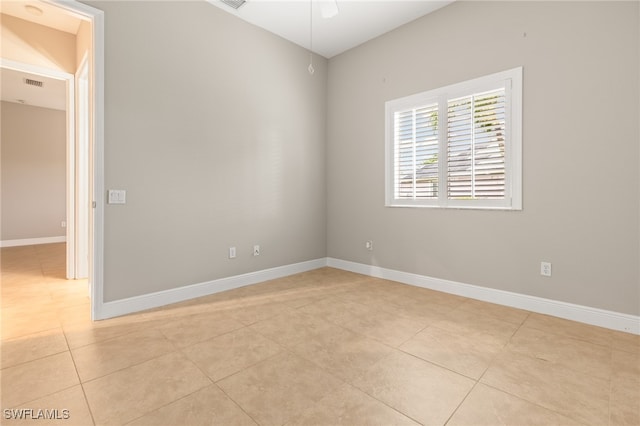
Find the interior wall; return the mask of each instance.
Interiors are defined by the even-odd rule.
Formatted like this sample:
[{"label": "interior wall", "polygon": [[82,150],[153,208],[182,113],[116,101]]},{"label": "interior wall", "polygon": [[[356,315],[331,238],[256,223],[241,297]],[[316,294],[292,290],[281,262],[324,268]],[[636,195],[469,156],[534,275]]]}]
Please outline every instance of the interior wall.
[{"label": "interior wall", "polygon": [[[328,256],[412,273],[636,315],[640,314],[639,141],[639,2],[457,2],[329,60],[327,158]],[[384,110],[385,101],[515,67],[524,66],[523,147],[523,211],[495,211],[385,207]],[[540,261],[553,262],[553,277],[540,276]],[[374,252],[365,250],[365,240],[374,240]]]},{"label": "interior wall", "polygon": [[2,41],[0,45],[0,56],[5,59],[63,71],[69,73],[76,73],[76,39],[75,35],[37,24],[4,14],[0,14],[0,33]]},{"label": "interior wall", "polygon": [[1,126],[1,241],[65,236],[65,229],[60,226],[66,217],[65,199],[66,195],[66,115],[65,111],[37,107],[2,101],[0,110]]},{"label": "interior wall", "polygon": [[[104,275],[104,298],[106,302],[289,264],[325,257],[325,157],[326,61],[318,59],[313,77],[307,71],[309,52],[270,33],[242,21],[205,2],[89,2],[105,12],[105,188],[126,190],[126,204],[105,206]],[[237,247],[237,258],[228,260],[228,247]],[[260,256],[252,256],[253,244],[261,245]]]}]

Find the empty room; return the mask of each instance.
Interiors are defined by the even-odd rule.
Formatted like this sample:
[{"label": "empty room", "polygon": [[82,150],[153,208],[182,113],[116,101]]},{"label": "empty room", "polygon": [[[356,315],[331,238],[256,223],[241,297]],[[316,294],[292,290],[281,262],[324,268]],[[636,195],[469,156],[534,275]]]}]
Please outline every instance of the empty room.
[{"label": "empty room", "polygon": [[640,425],[640,3],[636,1],[489,1],[315,0],[3,1],[1,7],[1,292],[0,403],[2,424],[121,425]]}]

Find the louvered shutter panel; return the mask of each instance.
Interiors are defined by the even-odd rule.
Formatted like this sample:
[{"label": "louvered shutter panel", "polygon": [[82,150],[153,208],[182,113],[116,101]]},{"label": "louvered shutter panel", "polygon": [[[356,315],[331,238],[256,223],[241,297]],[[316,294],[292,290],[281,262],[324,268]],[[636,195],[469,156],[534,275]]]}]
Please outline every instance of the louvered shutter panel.
[{"label": "louvered shutter panel", "polygon": [[395,175],[394,180],[396,185],[395,192],[395,199],[412,199],[414,190],[414,160],[413,156],[414,142],[413,110],[399,112],[395,114],[395,148]]},{"label": "louvered shutter panel", "polygon": [[505,186],[505,89],[493,91],[450,100],[447,106],[448,115],[447,120],[447,194],[449,199],[504,199]]},{"label": "louvered shutter panel", "polygon": [[438,198],[438,166],[437,162],[438,142],[438,104],[432,104],[417,108],[394,113],[394,125],[395,131],[394,138],[395,154],[394,165],[395,199],[425,199]]},{"label": "louvered shutter panel", "polygon": [[415,185],[416,199],[432,199],[438,197],[438,104],[433,104],[416,110],[416,142],[415,146],[416,158],[416,180]]}]

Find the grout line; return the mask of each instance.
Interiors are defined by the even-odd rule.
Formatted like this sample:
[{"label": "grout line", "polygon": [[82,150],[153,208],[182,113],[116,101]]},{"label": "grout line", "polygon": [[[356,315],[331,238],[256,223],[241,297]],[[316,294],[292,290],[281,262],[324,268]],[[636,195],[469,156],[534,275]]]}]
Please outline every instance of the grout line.
[{"label": "grout line", "polygon": [[[179,353],[198,369],[211,383],[203,387],[142,415],[144,416],[183,399],[212,385],[216,386],[221,392],[235,404],[250,418],[257,422],[251,415],[222,389],[218,383],[235,375],[240,374],[260,364],[268,361],[285,353],[291,354],[312,364],[317,368],[340,382],[360,391],[377,401],[408,418],[408,415],[389,405],[352,384],[352,380],[346,380],[333,373],[328,369],[318,364],[313,360],[298,354],[288,347],[275,342],[267,336],[252,328],[253,325],[272,320],[283,314],[281,313],[247,324],[228,315],[224,312],[219,312],[226,318],[232,319],[242,326],[184,347],[179,347],[164,334],[161,329],[167,322],[151,319],[138,322],[144,326],[138,330],[125,332],[121,335],[90,343],[71,349],[68,336],[60,318],[60,309],[57,313],[59,327],[63,334],[67,349],[53,354],[49,354],[39,358],[19,364],[20,365],[66,352],[70,354],[78,381],[81,387],[85,401],[93,422],[95,425],[95,419],[85,391],[84,384],[101,378],[173,353]],[[282,301],[276,297],[286,295],[295,288],[278,289],[275,294],[275,298],[268,303],[278,303],[297,313],[308,315],[370,341],[375,341],[389,349],[389,352],[384,354],[355,377],[362,377],[372,368],[391,356],[395,353],[402,353],[437,367],[473,381],[473,385],[449,416],[445,423],[449,423],[452,418],[473,391],[480,384],[489,387],[505,394],[568,418],[574,417],[557,411],[490,385],[482,382],[488,371],[497,364],[497,360],[504,354],[509,351],[508,347],[518,332],[526,328],[530,328],[537,331],[546,332],[569,341],[582,342],[603,347],[609,347],[609,364],[611,372],[613,372],[613,352],[617,350],[628,352],[624,349],[616,349],[613,336],[609,345],[604,345],[580,338],[581,334],[579,328],[575,336],[562,335],[559,330],[555,330],[550,327],[540,327],[535,324],[531,325],[529,321],[532,317],[532,313],[528,311],[526,315],[514,329],[510,336],[492,358],[482,373],[477,379],[407,352],[399,348],[405,343],[430,327],[437,327],[436,320],[429,320],[426,325],[398,345],[394,346],[384,342],[377,338],[348,328],[345,325],[333,322],[322,315],[302,312],[302,309],[313,304],[329,300],[333,297],[346,302],[361,305],[365,307],[383,311],[388,314],[415,320],[419,317],[408,314],[402,314],[401,310],[410,308],[397,303],[396,313],[387,311],[378,304],[373,304],[354,302],[348,298],[341,298],[346,294],[357,292],[366,292],[366,288],[360,285],[367,280],[344,282],[335,276],[321,275],[314,284],[320,289],[328,290],[328,293],[321,293],[326,295],[301,306],[294,307],[287,304],[295,302],[295,298]],[[243,329],[249,329],[252,333],[257,333],[278,346],[281,350],[275,354],[249,365],[234,373],[230,374],[215,381],[197,364],[186,355],[185,350],[195,345],[200,344]],[[174,347],[172,351],[153,357],[106,374],[83,382],[80,377],[73,351],[90,346],[108,342],[150,330],[156,331]],[[447,304],[440,305],[452,308],[440,316],[445,317],[455,311],[460,310],[473,313],[483,317],[501,320],[491,315],[471,310],[465,310],[462,305],[467,298],[461,298],[462,302],[453,307]],[[40,254],[37,249],[32,249],[37,257],[42,277],[41,282],[46,282],[45,270],[43,259],[50,259],[51,255]],[[613,375],[609,374],[609,381],[608,420],[611,421],[612,411]],[[261,287],[264,291],[249,297],[264,297],[273,294],[268,291],[268,282],[266,286]],[[201,312],[194,312],[184,317],[196,316],[213,312],[206,305]],[[131,323],[124,321],[121,325],[126,328],[138,323]],[[368,314],[354,315],[354,318],[367,318]],[[328,392],[319,399],[316,404],[332,393]],[[329,285],[325,288],[324,284],[340,282],[341,284]],[[42,331],[30,332],[26,336],[44,332]],[[339,287],[341,291],[335,293],[331,290]],[[70,389],[70,387],[51,393],[56,393]],[[15,336],[8,340],[18,339],[23,336]],[[386,280],[380,280],[384,284],[393,282]],[[302,343],[312,341],[305,338]],[[321,291],[312,293],[315,297]],[[304,290],[312,288],[305,285]],[[308,296],[311,300],[314,296]],[[574,331],[571,327],[568,331]],[[291,346],[293,349],[297,344]],[[41,396],[35,400],[45,397]],[[515,321],[510,324],[515,325]]]},{"label": "grout line", "polygon": [[94,426],[96,423],[95,417],[91,406],[88,399],[83,383],[80,383],[85,402],[90,415],[93,423]]},{"label": "grout line", "polygon": [[[171,405],[186,398],[195,394],[211,386],[215,386],[215,384],[212,380],[209,384],[180,397],[163,405],[146,412],[125,422],[124,425],[127,425],[136,421],[137,420]],[[190,359],[189,361],[191,362],[197,367]],[[209,378],[208,377],[205,373],[205,377]]]},{"label": "grout line", "polygon": [[446,426],[460,408],[462,406],[469,396],[478,385],[480,381],[475,381],[475,382],[471,388],[460,402],[452,412],[447,419],[444,424],[444,426]]},{"label": "grout line", "polygon": [[229,395],[228,396],[227,392],[214,382],[213,385],[217,387],[231,402],[235,405],[246,415],[253,421],[254,421],[256,425],[260,425],[259,421],[256,419],[249,413],[236,401]]}]

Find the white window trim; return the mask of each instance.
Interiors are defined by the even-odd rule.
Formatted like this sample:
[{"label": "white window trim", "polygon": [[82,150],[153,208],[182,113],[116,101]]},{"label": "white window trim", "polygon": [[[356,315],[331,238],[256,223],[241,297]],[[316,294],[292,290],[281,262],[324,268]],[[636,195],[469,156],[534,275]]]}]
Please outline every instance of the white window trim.
[{"label": "white window trim", "polygon": [[[522,210],[522,104],[523,70],[521,66],[512,69],[389,101],[385,102],[385,206],[390,207],[423,207],[477,209]],[[511,90],[507,90],[507,104],[505,120],[508,124],[506,138],[509,148],[505,152],[505,198],[498,200],[477,199],[473,200],[452,200],[447,197],[446,165],[439,165],[438,199],[424,200],[415,200],[395,199],[394,164],[394,113],[438,101],[439,105],[438,117],[447,117],[447,100],[484,91],[483,88],[495,88],[496,83],[502,83],[510,80]],[[439,141],[438,152],[447,152],[446,126],[439,126]]]}]

